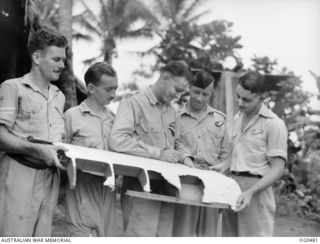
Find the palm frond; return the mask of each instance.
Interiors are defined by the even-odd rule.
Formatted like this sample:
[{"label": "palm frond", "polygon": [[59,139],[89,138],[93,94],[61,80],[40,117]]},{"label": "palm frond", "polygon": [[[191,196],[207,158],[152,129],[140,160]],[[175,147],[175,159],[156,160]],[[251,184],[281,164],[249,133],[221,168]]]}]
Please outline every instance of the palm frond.
[{"label": "palm frond", "polygon": [[87,10],[80,14],[75,16],[74,15],[72,19],[73,23],[76,23],[85,28],[88,32],[96,34],[99,36],[103,36],[103,34],[98,26],[94,23],[90,22],[89,18],[87,17],[91,15]]},{"label": "palm frond", "polygon": [[160,13],[160,15],[167,17],[171,16],[170,15],[170,9],[168,5],[168,1],[164,0],[157,0],[156,2],[158,7],[159,8],[157,8]]},{"label": "palm frond", "polygon": [[95,62],[103,56],[101,55],[97,56],[92,58],[86,59],[82,61],[84,65],[89,66]]},{"label": "palm frond", "polygon": [[144,27],[140,28],[136,30],[132,31],[124,32],[122,38],[135,37],[147,37],[151,38],[153,36],[152,33],[152,29],[151,29],[147,27]]},{"label": "palm frond", "polygon": [[141,2],[136,0],[129,0],[131,1],[127,1],[126,12],[126,16],[136,16],[138,20],[139,19],[140,19],[148,21],[148,23],[155,25],[159,25],[160,23],[156,17],[150,10],[148,7]]},{"label": "palm frond", "polygon": [[101,22],[101,21],[96,15],[89,7],[85,2],[84,0],[81,0],[81,2],[85,8],[87,10],[85,11],[87,15],[86,16],[91,19],[91,20],[97,24]]},{"label": "palm frond", "polygon": [[196,22],[195,21],[199,20],[199,18],[203,17],[205,15],[210,12],[210,10],[207,10],[203,11],[196,15],[191,17],[192,18],[190,18],[186,20],[190,23]]},{"label": "palm frond", "polygon": [[112,13],[114,1],[113,0],[105,2],[106,1],[100,0],[99,0],[101,8],[100,15],[100,25],[99,25],[101,29],[106,30],[105,26],[109,25],[105,23],[108,23],[109,21],[110,18],[111,20],[110,12]]},{"label": "palm frond", "polygon": [[81,33],[77,31],[74,31],[72,35],[72,38],[75,40],[80,40],[89,41],[89,42],[93,41],[93,39],[90,35]]},{"label": "palm frond", "polygon": [[196,9],[197,8],[198,8],[200,3],[201,3],[202,0],[194,0],[190,5],[190,6],[185,9],[183,15],[182,13],[182,18],[185,19],[186,19],[190,18]]},{"label": "palm frond", "polygon": [[169,0],[170,11],[171,19],[175,22],[177,22],[179,16],[181,12],[185,9],[184,5],[186,5],[186,1],[188,0]]}]

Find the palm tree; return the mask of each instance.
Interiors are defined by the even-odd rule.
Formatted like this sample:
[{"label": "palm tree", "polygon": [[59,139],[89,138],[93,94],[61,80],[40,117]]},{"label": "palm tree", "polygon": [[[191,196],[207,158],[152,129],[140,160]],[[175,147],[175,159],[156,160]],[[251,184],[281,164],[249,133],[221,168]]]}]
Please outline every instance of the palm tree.
[{"label": "palm tree", "polygon": [[196,13],[204,0],[155,0],[154,3],[155,13],[162,27],[155,31],[161,40],[160,43],[156,45],[146,52],[146,54],[152,53],[157,56],[158,61],[156,66],[166,62],[171,59],[181,59],[188,60],[192,59],[191,53],[188,49],[198,49],[197,47],[193,46],[191,42],[197,34],[194,30],[193,26],[197,20],[208,12],[208,10]]},{"label": "palm tree", "polygon": [[111,63],[114,54],[116,54],[116,41],[123,38],[138,37],[151,37],[153,29],[158,23],[158,21],[147,7],[141,2],[137,0],[99,0],[100,8],[100,12],[96,13],[92,10],[89,7],[84,0],[80,1],[86,10],[80,14],[73,17],[73,22],[80,25],[81,27],[85,27],[87,33],[85,33],[78,31],[74,33],[74,37],[77,39],[91,40],[91,34],[98,36],[102,41],[102,46],[101,55],[85,61],[88,65],[96,60],[102,56],[104,61]]},{"label": "palm tree", "polygon": [[174,26],[178,26],[184,23],[192,24],[210,11],[207,10],[196,13],[199,9],[199,8],[204,1],[205,0],[155,0],[155,6],[157,10],[158,14],[158,18],[161,19],[164,24],[165,28],[168,28],[168,25]]},{"label": "palm tree", "polygon": [[77,105],[76,88],[76,79],[73,72],[72,61],[72,4],[73,0],[59,0],[59,11],[58,15],[59,17],[58,24],[59,32],[66,37],[68,41],[66,66],[60,78],[60,84],[62,89],[65,93],[66,97],[66,104],[65,108],[67,109],[76,105]]},{"label": "palm tree", "polygon": [[223,67],[219,62],[223,61],[226,57],[233,57],[239,65],[241,61],[236,55],[234,50],[243,47],[239,44],[240,36],[233,37],[228,34],[233,23],[223,20],[218,20],[198,26],[197,21],[209,12],[209,10],[201,10],[201,4],[205,2],[204,0],[155,0],[155,6],[158,17],[162,24],[163,28],[156,31],[161,40],[160,43],[150,49],[145,53],[151,53],[157,56],[158,59],[157,66],[171,59],[183,59],[188,61],[194,68],[201,68],[220,69]]}]

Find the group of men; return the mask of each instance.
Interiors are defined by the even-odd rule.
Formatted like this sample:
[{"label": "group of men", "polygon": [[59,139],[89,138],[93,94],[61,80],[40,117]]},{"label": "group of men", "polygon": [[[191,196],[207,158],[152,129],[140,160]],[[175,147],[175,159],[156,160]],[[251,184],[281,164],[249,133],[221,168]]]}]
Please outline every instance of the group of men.
[{"label": "group of men", "polygon": [[[115,96],[118,85],[117,73],[108,63],[100,62],[91,65],[84,77],[88,92],[87,97],[80,105],[72,108],[63,113],[65,98],[61,91],[49,82],[58,80],[64,66],[67,40],[62,35],[40,30],[31,35],[28,46],[32,62],[31,71],[22,77],[5,81],[0,85],[0,150],[4,152],[0,159],[0,236],[50,236],[52,229],[52,218],[57,202],[59,187],[59,172],[66,169],[57,158],[58,150],[67,150],[63,147],[34,143],[27,140],[28,135],[56,142],[62,141],[77,145],[104,150],[108,150],[175,163],[179,163],[205,170],[216,170],[225,173],[237,181],[242,191],[238,199],[236,211],[224,211],[224,236],[272,236],[275,207],[272,185],[282,174],[287,156],[287,131],[285,125],[262,101],[266,88],[263,77],[258,73],[250,72],[241,77],[236,91],[240,111],[235,117],[232,134],[229,135],[224,114],[208,105],[214,89],[214,79],[210,74],[202,70],[191,71],[184,61],[171,61],[162,68],[158,79],[152,86],[129,97],[123,98],[115,115],[106,107]],[[136,198],[121,194],[121,203],[125,236],[216,236],[217,214],[215,209],[167,203]],[[115,223],[116,207],[116,192],[103,185],[104,180],[102,176],[78,170],[76,188],[66,190],[66,217],[69,236],[112,236]],[[175,188],[166,182],[158,180],[151,180],[151,192],[170,196],[175,194]],[[143,191],[139,181],[136,177],[123,176],[122,194],[129,190]],[[172,105],[172,101],[187,90],[190,95],[189,101],[178,113]]]}]

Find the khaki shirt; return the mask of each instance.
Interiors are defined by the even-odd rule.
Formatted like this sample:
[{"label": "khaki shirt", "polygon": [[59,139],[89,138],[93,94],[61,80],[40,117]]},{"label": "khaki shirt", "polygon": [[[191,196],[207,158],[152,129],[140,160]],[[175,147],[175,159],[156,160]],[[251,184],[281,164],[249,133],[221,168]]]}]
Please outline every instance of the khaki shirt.
[{"label": "khaki shirt", "polygon": [[11,79],[3,82],[0,87],[0,124],[3,125],[13,134],[20,137],[25,138],[30,135],[36,137],[57,142],[62,140],[64,136],[64,130],[63,111],[65,102],[65,98],[62,92],[55,86],[50,84],[49,89],[49,98],[47,99],[46,97],[33,82],[30,78],[29,74],[27,74],[21,78]]},{"label": "khaki shirt", "polygon": [[175,149],[182,153],[183,157],[189,156],[191,154],[182,145],[180,139],[180,130],[179,125],[177,122],[178,115],[172,106],[166,106],[161,104],[156,98],[149,87],[145,90],[128,98],[123,98],[119,106],[111,134],[109,146],[112,150],[133,155],[150,158],[159,159],[161,150],[168,149]]},{"label": "khaki shirt", "polygon": [[203,117],[199,118],[191,113],[184,107],[180,113],[181,129],[181,138],[182,142],[191,153],[196,159],[200,163],[204,161],[206,164],[213,165],[217,164],[224,160],[228,156],[231,149],[230,138],[226,125],[225,115],[221,112],[216,110],[209,106],[208,105]]},{"label": "khaki shirt", "polygon": [[235,117],[232,138],[233,146],[232,161],[230,171],[248,171],[253,174],[264,175],[269,171],[270,165],[268,161],[268,157],[280,157],[287,161],[287,140],[288,136],[287,129],[283,121],[264,104],[263,103],[258,114],[258,115],[251,120],[241,134],[241,126],[243,118],[243,113],[238,113]]},{"label": "khaki shirt", "polygon": [[114,116],[112,112],[106,107],[104,109],[103,114],[99,116],[92,111],[88,106],[85,99],[79,106],[73,107],[66,111],[64,116],[65,120],[66,139],[67,143],[81,146],[103,150],[109,150],[108,142],[112,126],[114,120]]}]

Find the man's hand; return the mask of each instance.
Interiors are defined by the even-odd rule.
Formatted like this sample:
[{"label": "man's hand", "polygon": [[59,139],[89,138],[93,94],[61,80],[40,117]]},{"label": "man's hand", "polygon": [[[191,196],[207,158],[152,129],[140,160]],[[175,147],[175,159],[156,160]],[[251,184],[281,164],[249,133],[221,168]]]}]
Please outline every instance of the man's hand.
[{"label": "man's hand", "polygon": [[184,164],[185,165],[192,168],[195,167],[191,158],[190,157],[186,157],[183,162]]},{"label": "man's hand", "polygon": [[225,171],[225,167],[223,163],[220,163],[209,167],[210,170],[212,170],[222,173]]},{"label": "man's hand", "polygon": [[246,208],[246,207],[250,205],[253,195],[250,191],[246,191],[242,193],[238,198],[236,204],[236,210],[234,211],[238,212],[241,211]]},{"label": "man's hand", "polygon": [[61,169],[66,170],[66,169],[60,162],[58,158],[58,151],[67,151],[66,147],[54,145],[49,145],[37,144],[36,150],[38,158],[39,158],[44,161],[47,165],[51,166],[53,165]]},{"label": "man's hand", "polygon": [[164,149],[166,150],[162,150],[160,154],[160,158],[159,158],[160,160],[172,163],[178,163],[182,158],[182,157],[178,151],[171,149]]}]

